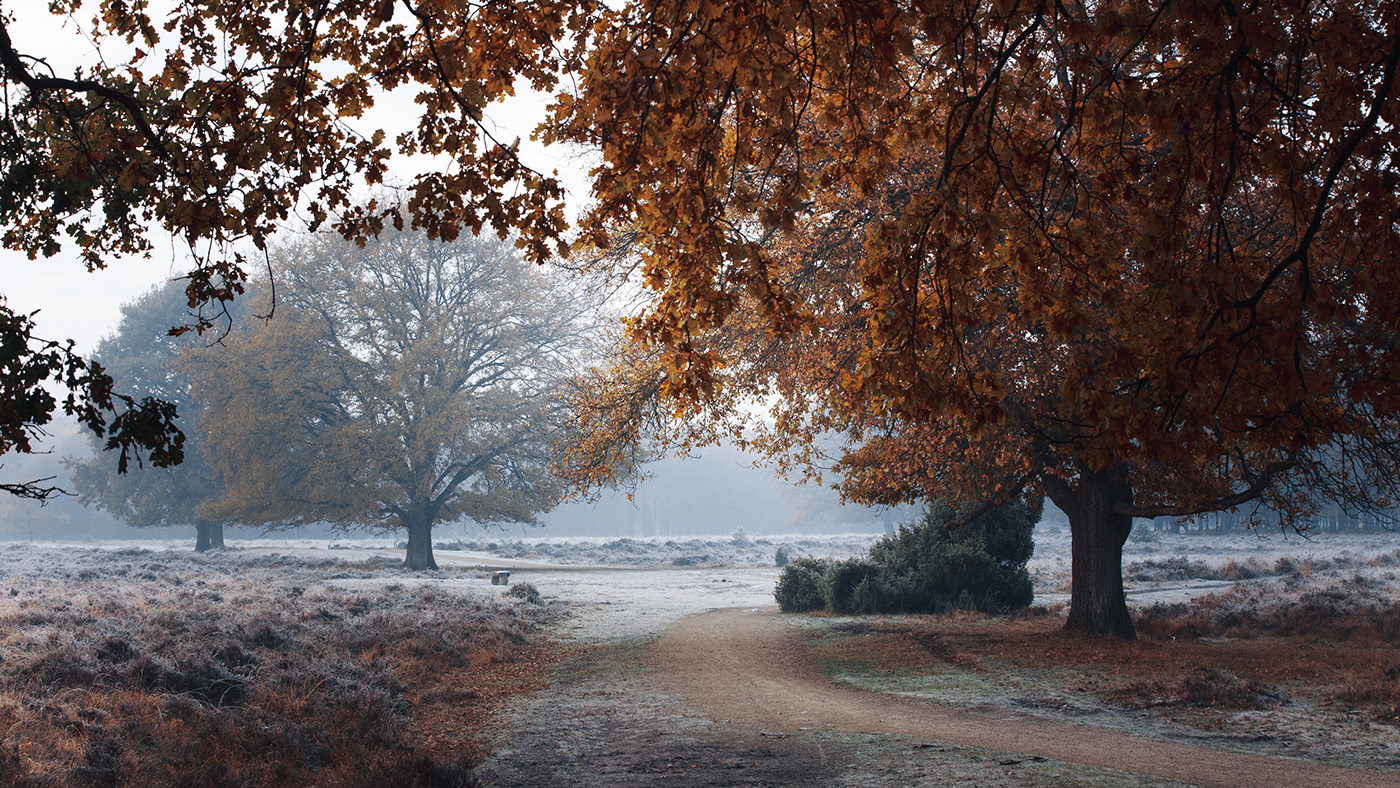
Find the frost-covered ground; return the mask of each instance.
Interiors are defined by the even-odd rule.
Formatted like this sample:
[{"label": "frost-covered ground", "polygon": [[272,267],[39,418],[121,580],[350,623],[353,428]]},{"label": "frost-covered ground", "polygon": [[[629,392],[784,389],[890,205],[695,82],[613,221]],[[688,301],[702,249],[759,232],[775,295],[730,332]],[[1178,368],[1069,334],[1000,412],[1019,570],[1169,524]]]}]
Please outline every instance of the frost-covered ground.
[{"label": "frost-covered ground", "polygon": [[[715,608],[772,605],[772,588],[779,574],[774,558],[781,547],[788,555],[843,558],[861,554],[878,534],[811,535],[787,534],[738,539],[694,538],[547,538],[499,539],[488,533],[477,539],[438,540],[435,553],[441,572],[406,573],[396,567],[403,557],[403,546],[392,534],[334,539],[264,539],[230,542],[230,549],[219,553],[221,565],[293,565],[314,570],[339,589],[361,591],[393,583],[409,587],[449,587],[499,596],[507,589],[489,585],[489,570],[511,570],[513,582],[530,582],[567,612],[571,631],[603,639],[634,637],[657,631],[687,614]],[[1364,589],[1367,598],[1400,598],[1400,536],[1393,534],[1321,534],[1308,538],[1278,532],[1153,534],[1133,536],[1124,547],[1124,577],[1130,604],[1138,608],[1185,601],[1203,594],[1222,593],[1237,585],[1272,588],[1275,595],[1297,597],[1310,589]],[[1036,551],[1029,565],[1037,595],[1036,604],[1054,608],[1068,603],[1070,586],[1070,533],[1043,529],[1035,532]],[[189,541],[154,541],[44,545],[42,555],[25,543],[0,548],[11,564],[32,551],[34,561],[53,563],[53,550],[80,557],[86,572],[98,572],[96,555],[122,555],[134,550],[183,556],[191,551]]]},{"label": "frost-covered ground", "polygon": [[[186,540],[148,540],[104,543],[0,543],[0,595],[6,577],[51,578],[61,582],[110,574],[112,584],[136,576],[151,582],[138,567],[147,564],[183,567],[173,581],[187,594],[197,588],[189,578],[205,567],[215,578],[234,573],[249,578],[267,578],[282,568],[310,583],[345,594],[374,596],[387,588],[502,597],[522,583],[531,583],[564,617],[565,633],[599,641],[649,636],[686,615],[715,608],[771,605],[778,572],[774,560],[780,547],[791,557],[809,556],[843,558],[859,554],[877,537],[871,534],[821,535],[791,534],[750,539],[582,538],[494,539],[438,541],[434,550],[441,571],[413,573],[402,571],[403,545],[391,536],[332,539],[264,539],[229,542],[229,549],[197,557]],[[510,587],[490,585],[491,571],[512,571]]]},{"label": "frost-covered ground", "polygon": [[[481,572],[457,570],[405,578],[395,561],[376,557],[350,563],[324,550],[289,552],[235,549],[200,555],[173,545],[97,547],[0,544],[0,785],[310,785],[374,786],[464,783],[472,767],[470,723],[484,696],[473,683],[532,646],[537,626],[553,617],[526,585],[493,589]],[[439,723],[425,736],[425,720],[450,720],[455,746],[434,749],[445,727]]]},{"label": "frost-covered ground", "polygon": [[[1284,582],[1294,587],[1357,586],[1358,576],[1364,585],[1400,592],[1397,574],[1400,569],[1400,535],[1387,532],[1376,534],[1318,534],[1306,538],[1290,532],[1263,531],[1243,533],[1194,532],[1131,537],[1123,549],[1124,585],[1131,605],[1179,602],[1203,594],[1226,590],[1240,581],[1252,584]],[[1037,531],[1035,554],[1028,566],[1035,584],[1038,604],[1068,603],[1070,587],[1070,537],[1068,531]]]},{"label": "frost-covered ground", "polygon": [[[196,556],[189,541],[58,544],[0,543],[0,773],[25,761],[34,775],[61,785],[65,779],[136,781],[200,767],[204,743],[229,741],[253,754],[238,767],[251,784],[276,784],[285,777],[262,767],[308,744],[329,753],[351,736],[396,768],[457,769],[453,762],[418,763],[401,727],[408,698],[436,669],[499,659],[529,640],[539,622],[557,621],[564,635],[594,644],[651,638],[685,615],[720,608],[772,606],[776,553],[841,558],[862,553],[877,535],[836,536],[785,535],[746,539],[531,539],[442,541],[435,552],[441,571],[409,573],[400,568],[403,550],[391,536],[326,540],[231,540],[229,549]],[[1400,622],[1392,601],[1400,597],[1400,537],[1393,535],[1186,534],[1131,540],[1124,550],[1124,576],[1145,633],[1248,636],[1259,631],[1295,633],[1369,620],[1368,639],[1384,641]],[[1067,532],[1040,531],[1031,565],[1039,605],[1056,609],[1068,601],[1070,541]],[[1384,707],[1395,694],[1383,675],[1359,702]],[[305,767],[354,774],[356,764],[327,761]],[[464,702],[422,692],[444,711],[461,709]],[[491,586],[490,572],[510,570],[510,586]],[[350,725],[317,716],[324,712],[360,722]]]},{"label": "frost-covered ground", "polygon": [[549,538],[506,540],[455,540],[438,542],[438,551],[492,554],[501,558],[569,565],[711,567],[765,567],[774,565],[776,553],[781,548],[792,558],[804,556],[846,558],[863,552],[878,535],[864,534],[814,535],[790,534],[737,539],[652,537],[646,538]]},{"label": "frost-covered ground", "polygon": [[[1400,534],[1318,534],[1308,538],[1291,533],[1260,531],[1247,533],[1134,534],[1123,550],[1124,577],[1130,595],[1163,594],[1179,587],[1222,587],[1236,581],[1293,575],[1322,577],[1359,572],[1384,581],[1400,561]],[[867,533],[831,535],[781,534],[742,539],[704,538],[494,538],[490,533],[474,539],[441,539],[435,542],[435,556],[444,569],[507,569],[527,571],[552,567],[691,569],[773,568],[779,548],[790,557],[846,558],[862,554],[880,535]],[[227,553],[269,560],[294,557],[309,566],[353,565],[388,570],[403,556],[404,543],[391,534],[333,539],[266,539],[230,541]],[[1035,533],[1035,552],[1029,565],[1038,595],[1051,603],[1070,590],[1070,537],[1067,530],[1041,530]],[[101,543],[46,542],[31,546],[82,553],[93,549],[109,551],[190,552],[189,540],[133,540]],[[24,553],[30,543],[11,543],[16,556]]]},{"label": "frost-covered ground", "polygon": [[[844,558],[860,555],[879,535],[870,533],[831,535],[781,534],[741,539],[705,538],[496,538],[488,532],[479,538],[437,540],[434,554],[444,570],[476,571],[475,580],[489,590],[484,571],[504,569],[542,578],[551,586],[554,568],[573,580],[560,586],[561,591],[591,587],[638,588],[631,595],[636,603],[658,602],[677,592],[675,586],[700,587],[717,573],[758,578],[764,605],[770,602],[771,581],[776,579],[775,557],[780,548],[791,558],[802,556]],[[1306,580],[1312,585],[1351,583],[1360,575],[1369,583],[1390,587],[1400,569],[1400,534],[1317,534],[1310,538],[1271,530],[1245,533],[1188,532],[1183,534],[1135,533],[1124,547],[1124,576],[1130,602],[1138,605],[1180,601],[1203,593],[1226,589],[1237,581]],[[330,539],[262,539],[230,542],[229,556],[258,556],[260,560],[295,559],[310,566],[372,567],[406,579],[392,567],[402,558],[404,545],[391,534]],[[1070,587],[1070,539],[1068,531],[1041,529],[1035,533],[1035,552],[1029,564],[1039,605],[1067,603]],[[46,543],[47,548],[80,552],[95,549],[118,552],[133,550],[185,553],[192,547],[187,541],[149,540],[104,543]],[[661,570],[662,574],[605,576],[605,568]],[[406,582],[432,582],[430,573]],[[16,543],[15,548],[22,555],[26,546]],[[657,588],[640,588],[654,581]],[[737,569],[754,570],[735,575]]]}]

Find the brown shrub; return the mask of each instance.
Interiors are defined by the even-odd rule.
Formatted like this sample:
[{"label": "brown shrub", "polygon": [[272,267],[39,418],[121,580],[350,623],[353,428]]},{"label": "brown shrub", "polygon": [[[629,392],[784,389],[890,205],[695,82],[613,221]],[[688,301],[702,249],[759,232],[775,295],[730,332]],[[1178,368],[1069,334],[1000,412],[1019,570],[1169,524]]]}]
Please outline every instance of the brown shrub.
[{"label": "brown shrub", "polygon": [[231,550],[208,556],[138,551],[48,551],[0,546],[0,578],[17,593],[0,599],[0,785],[303,785],[392,786],[473,784],[471,758],[452,754],[429,756],[407,736],[411,684],[451,671],[507,661],[549,609],[444,586],[405,587],[389,580],[398,573],[351,569],[334,561],[301,563],[288,557],[250,558]]},{"label": "brown shrub", "polygon": [[1374,718],[1392,723],[1400,722],[1400,663],[1391,663],[1349,676],[1338,699],[1351,707],[1368,711]]},{"label": "brown shrub", "polygon": [[1253,579],[1259,577],[1263,572],[1256,559],[1252,558],[1248,559],[1242,564],[1231,557],[1222,568],[1219,573],[1220,579],[1235,581]]},{"label": "brown shrub", "polygon": [[1275,707],[1289,702],[1287,696],[1276,687],[1256,681],[1243,679],[1231,673],[1215,667],[1198,667],[1181,678],[1133,682],[1117,692],[1120,699],[1141,703],[1146,706],[1181,706],[1255,710]]}]

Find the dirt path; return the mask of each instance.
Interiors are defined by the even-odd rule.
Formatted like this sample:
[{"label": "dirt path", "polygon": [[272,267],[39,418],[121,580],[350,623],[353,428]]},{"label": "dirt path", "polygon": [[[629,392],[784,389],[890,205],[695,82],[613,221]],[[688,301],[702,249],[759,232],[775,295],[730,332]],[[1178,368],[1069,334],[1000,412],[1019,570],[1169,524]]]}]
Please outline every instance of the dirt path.
[{"label": "dirt path", "polygon": [[644,659],[656,668],[655,679],[666,689],[685,698],[712,717],[791,736],[802,728],[915,737],[1128,771],[1203,785],[1273,788],[1277,786],[1400,786],[1400,773],[1359,770],[1189,746],[1004,711],[953,710],[923,702],[839,687],[812,666],[793,626],[775,614],[751,609],[729,609],[684,618],[670,627],[663,638],[644,649]]}]

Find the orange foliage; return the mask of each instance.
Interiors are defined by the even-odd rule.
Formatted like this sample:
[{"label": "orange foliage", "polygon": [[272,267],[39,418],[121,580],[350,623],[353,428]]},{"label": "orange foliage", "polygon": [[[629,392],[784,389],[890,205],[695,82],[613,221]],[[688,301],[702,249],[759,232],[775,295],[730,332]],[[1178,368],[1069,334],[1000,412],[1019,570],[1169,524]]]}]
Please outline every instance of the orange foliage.
[{"label": "orange foliage", "polygon": [[[662,392],[684,400],[704,399],[722,382],[784,397],[779,433],[801,413],[817,425],[885,431],[920,464],[970,451],[1007,481],[1031,472],[1068,479],[1107,467],[1131,474],[1141,509],[1172,509],[1186,479],[1199,502],[1229,498],[1247,480],[1290,467],[1344,437],[1379,438],[1400,405],[1394,323],[1400,276],[1394,192],[1400,130],[1390,120],[1400,39],[1393,2],[1363,12],[1289,4],[1251,13],[1206,3],[1073,6],[1025,3],[986,6],[778,3],[732,8],[680,2],[630,6],[603,15],[577,97],[563,98],[554,135],[601,148],[587,239],[602,246],[627,226],[643,280],[655,293],[631,336],[663,352]],[[875,439],[851,465],[879,464],[887,440]],[[927,471],[881,467],[877,476],[927,476]]]},{"label": "orange foliage", "polygon": [[[842,466],[850,495],[885,503],[931,495],[1048,494],[1094,535],[1091,551],[1117,550],[1134,516],[1189,513],[1240,504],[1264,495],[1288,512],[1322,496],[1384,508],[1392,503],[1400,390],[1400,229],[1396,69],[1400,56],[1400,5],[1378,0],[1356,7],[1289,2],[1244,8],[1227,3],[928,3],[776,2],[740,5],[665,1],[604,12],[576,96],[562,99],[552,135],[601,149],[585,238],[605,247],[626,227],[635,265],[653,298],[630,332],[672,369],[659,390],[682,401],[702,400],[718,387],[776,399],[775,424],[760,442],[807,465],[819,455],[811,434],[832,429],[851,438]],[[1120,590],[1116,623],[1102,626],[1131,633]],[[1112,586],[1110,575],[1079,576],[1075,585]]]},{"label": "orange foliage", "polygon": [[[246,260],[232,245],[243,240],[260,249],[294,211],[304,211],[310,230],[329,222],[348,239],[363,241],[386,227],[421,229],[444,241],[491,226],[502,235],[514,230],[527,254],[538,261],[559,250],[562,189],[554,176],[533,171],[518,158],[514,142],[497,140],[485,116],[490,104],[514,93],[517,81],[548,91],[576,56],[558,44],[586,23],[590,2],[556,2],[482,5],[454,0],[400,5],[370,0],[333,3],[274,0],[185,0],[158,19],[144,3],[100,2],[88,29],[99,52],[131,48],[128,60],[85,65],[70,79],[44,71],[40,41],[11,41],[7,25],[0,24],[0,60],[15,99],[6,104],[7,199],[0,207],[6,247],[49,256],[73,241],[90,268],[104,268],[112,254],[149,253],[151,226],[159,226],[187,243],[199,267],[189,278],[190,306],[236,297],[247,277]],[[414,89],[421,112],[415,128],[389,141],[382,130],[361,136],[345,121],[362,117],[385,91]],[[413,178],[400,201],[361,200],[353,190],[382,183],[394,154],[443,156],[442,166]],[[81,13],[80,2],[59,2],[53,14]]]}]

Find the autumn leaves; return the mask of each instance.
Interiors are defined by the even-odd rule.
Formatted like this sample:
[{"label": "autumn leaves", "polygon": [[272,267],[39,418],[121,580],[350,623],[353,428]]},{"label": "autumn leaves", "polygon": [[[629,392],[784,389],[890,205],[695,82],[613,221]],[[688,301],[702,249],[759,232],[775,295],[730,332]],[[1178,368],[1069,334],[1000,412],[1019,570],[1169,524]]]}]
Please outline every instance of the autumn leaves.
[{"label": "autumn leaves", "polygon": [[[1108,517],[1202,511],[1260,496],[1286,521],[1327,496],[1385,511],[1392,503],[1394,415],[1400,407],[1395,336],[1400,244],[1394,202],[1400,146],[1394,90],[1400,43],[1395,2],[1375,0],[1357,7],[1310,4],[959,2],[704,2],[472,4],[448,0],[384,9],[380,3],[183,3],[162,26],[141,8],[115,11],[100,24],[111,36],[182,44],[132,59],[121,79],[93,71],[137,104],[34,79],[26,60],[6,59],[6,79],[25,91],[7,111],[6,177],[38,177],[3,211],[10,245],[45,254],[61,236],[77,237],[99,261],[112,243],[139,244],[147,218],[191,240],[199,263],[188,294],[196,302],[234,297],[247,279],[239,240],[261,249],[275,227],[298,211],[361,244],[390,227],[449,241],[466,232],[510,232],[531,261],[592,247],[594,264],[647,293],[612,367],[578,388],[578,413],[596,405],[601,438],[580,440],[570,465],[587,484],[605,481],[660,429],[688,441],[694,429],[661,427],[674,412],[704,416],[703,439],[726,430],[795,468],[824,463],[816,436],[838,435],[846,493],[865,500],[1060,496],[1065,511],[1101,512],[1075,524],[1102,563],[1122,527]],[[557,180],[529,170],[490,132],[489,107],[519,80],[560,92],[541,138],[592,151],[592,194],[576,236],[566,236]],[[393,140],[349,134],[340,121],[360,115],[378,91],[412,85],[422,110],[413,130]],[[444,165],[413,180],[400,200],[356,203],[358,184],[380,182],[392,152],[437,155]],[[772,406],[771,420],[735,428],[732,405],[748,398]],[[1079,500],[1112,491],[1107,508]]]},{"label": "autumn leaves", "polygon": [[[1393,501],[1395,423],[1375,418],[1395,407],[1380,390],[1395,333],[1373,322],[1373,305],[1396,303],[1400,241],[1391,208],[1365,218],[1355,208],[1389,194],[1400,136],[1377,118],[1395,114],[1394,75],[1400,44],[1394,4],[1376,3],[1364,12],[1301,3],[1246,10],[1212,4],[878,4],[776,2],[719,13],[700,3],[652,3],[613,10],[555,135],[598,148],[597,202],[585,219],[586,238],[605,243],[612,227],[628,227],[653,300],[631,327],[634,339],[657,350],[662,392],[683,401],[707,397],[717,385],[771,402],[778,430],[760,431],[760,448],[812,462],[814,434],[844,435],[844,489],[859,500],[908,500],[948,494],[980,501],[1049,494],[1071,515],[1085,564],[1116,566],[1124,515],[1205,511],[1263,497],[1270,519],[1292,520],[1324,497],[1342,495],[1350,506],[1385,510]],[[1075,582],[1076,608],[1099,609],[1092,599],[1122,599],[1116,573],[1098,568]],[[1095,631],[1131,632],[1118,603],[1074,625]],[[1342,452],[1365,460],[1340,466],[1329,459]]]}]

